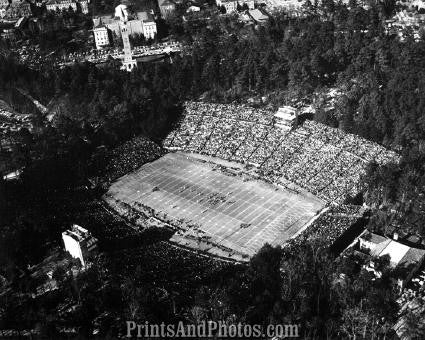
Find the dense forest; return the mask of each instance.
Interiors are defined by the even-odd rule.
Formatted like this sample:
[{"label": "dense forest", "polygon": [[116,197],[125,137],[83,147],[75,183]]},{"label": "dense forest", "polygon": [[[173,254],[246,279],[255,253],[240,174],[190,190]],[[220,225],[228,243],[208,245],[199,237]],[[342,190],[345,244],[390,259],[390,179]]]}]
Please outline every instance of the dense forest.
[{"label": "dense forest", "polygon": [[[383,233],[389,225],[425,237],[425,176],[423,143],[425,139],[425,39],[415,40],[411,31],[405,30],[403,39],[386,33],[383,22],[395,11],[394,1],[378,2],[366,10],[351,0],[348,6],[328,0],[318,6],[306,3],[306,17],[291,17],[283,12],[273,16],[267,25],[259,27],[247,26],[232,17],[208,13],[209,20],[183,21],[175,17],[168,23],[171,34],[189,44],[185,52],[161,63],[144,64],[129,74],[119,70],[113,61],[100,68],[87,63],[56,70],[46,66],[40,71],[30,70],[9,57],[0,57],[0,90],[22,88],[49,108],[49,119],[40,113],[34,119],[34,132],[20,131],[14,137],[18,142],[13,155],[26,168],[19,183],[0,183],[0,274],[11,281],[28,266],[41,260],[50,245],[59,243],[59,232],[78,218],[99,192],[85,188],[103,149],[109,150],[140,134],[159,142],[178,120],[185,99],[200,99],[222,102],[243,102],[251,98],[265,97],[268,105],[274,106],[288,102],[315,105],[315,120],[365,137],[402,153],[401,163],[382,167],[371,164],[369,173],[364,179],[364,200],[372,209],[370,227]],[[130,256],[109,254],[76,281],[67,276],[60,276],[61,288],[79,302],[79,310],[66,322],[79,325],[83,334],[91,334],[93,317],[109,310],[102,324],[104,335],[117,334],[114,310],[123,319],[156,320],[163,314],[171,322],[182,319],[191,322],[204,318],[265,324],[273,322],[301,323],[305,338],[382,337],[388,334],[396,316],[395,296],[390,283],[391,270],[386,269],[380,279],[372,281],[366,272],[359,274],[358,264],[349,258],[337,262],[317,241],[293,252],[266,246],[248,265],[229,270],[226,266],[201,266],[202,259],[171,254],[167,246],[152,245],[132,262],[121,263]],[[25,327],[31,327],[40,317],[44,320],[41,329],[53,338],[58,320],[46,311],[54,296],[44,301],[43,312],[32,303],[32,309],[16,310],[13,304],[8,305],[2,322],[9,327],[20,327],[13,322],[16,315],[25,315]],[[332,87],[343,93],[336,101],[334,110],[324,110],[322,97]],[[175,268],[193,268],[190,277]],[[158,287],[168,291],[166,300],[156,291]],[[155,271],[170,279],[161,281]],[[157,288],[150,281],[161,282]],[[161,315],[155,305],[161,306]],[[17,287],[25,291],[31,288]]]}]

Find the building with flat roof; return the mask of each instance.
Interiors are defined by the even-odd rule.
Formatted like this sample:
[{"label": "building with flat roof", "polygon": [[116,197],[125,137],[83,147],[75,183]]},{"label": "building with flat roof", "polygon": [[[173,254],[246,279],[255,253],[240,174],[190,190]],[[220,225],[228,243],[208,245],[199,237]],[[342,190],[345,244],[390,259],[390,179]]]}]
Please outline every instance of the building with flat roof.
[{"label": "building with flat roof", "polygon": [[98,240],[94,237],[85,229],[78,225],[74,224],[71,228],[62,233],[62,237],[66,251],[68,251],[72,257],[80,259],[82,267],[87,267],[87,256],[91,253],[96,250]]}]

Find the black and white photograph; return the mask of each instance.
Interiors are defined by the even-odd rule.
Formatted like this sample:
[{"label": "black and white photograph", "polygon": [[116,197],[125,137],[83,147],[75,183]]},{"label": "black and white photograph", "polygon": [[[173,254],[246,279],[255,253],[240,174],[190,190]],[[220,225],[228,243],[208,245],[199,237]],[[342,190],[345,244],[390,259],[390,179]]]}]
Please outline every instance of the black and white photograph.
[{"label": "black and white photograph", "polygon": [[0,0],[0,339],[34,340],[137,339],[387,340],[424,340],[425,330],[425,0]]}]

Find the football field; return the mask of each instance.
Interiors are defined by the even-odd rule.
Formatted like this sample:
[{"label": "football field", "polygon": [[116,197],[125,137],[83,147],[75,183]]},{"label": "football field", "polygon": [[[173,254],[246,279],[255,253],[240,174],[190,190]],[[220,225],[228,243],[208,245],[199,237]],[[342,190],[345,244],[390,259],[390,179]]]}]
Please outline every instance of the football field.
[{"label": "football field", "polygon": [[183,220],[192,224],[213,242],[247,255],[252,256],[266,243],[274,245],[283,244],[295,234],[324,207],[324,202],[309,193],[298,194],[252,178],[223,171],[215,164],[196,159],[184,153],[177,152],[167,154],[154,162],[146,164],[135,171],[120,178],[112,184],[106,196],[123,201],[138,209],[137,203],[141,203],[152,208],[158,212],[164,212],[174,220]]}]

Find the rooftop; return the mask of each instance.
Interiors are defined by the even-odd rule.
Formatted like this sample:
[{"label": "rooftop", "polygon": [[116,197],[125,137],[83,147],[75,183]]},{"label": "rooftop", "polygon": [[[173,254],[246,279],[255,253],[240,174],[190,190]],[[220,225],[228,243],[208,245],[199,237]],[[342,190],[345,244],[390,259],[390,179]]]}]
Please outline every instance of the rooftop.
[{"label": "rooftop", "polygon": [[390,263],[392,267],[403,266],[408,266],[420,262],[425,255],[425,249],[414,248],[399,242],[383,236],[376,234],[370,232],[366,230],[360,237],[362,239],[376,245],[371,251],[371,255],[374,256],[381,257],[387,255],[390,257]]},{"label": "rooftop", "polygon": [[400,260],[399,265],[407,266],[411,264],[415,264],[421,261],[421,260],[425,255],[425,250],[416,248],[413,248],[409,247],[409,250],[405,253],[404,257]]},{"label": "rooftop", "polygon": [[279,108],[277,112],[274,116],[274,117],[284,119],[291,119],[295,118],[296,113],[296,109],[290,106],[285,106],[280,108]]},{"label": "rooftop", "polygon": [[94,25],[93,29],[107,29],[106,25],[100,20],[97,24]]},{"label": "rooftop", "polygon": [[249,14],[255,21],[260,22],[264,22],[268,20],[268,16],[267,16],[264,14],[258,9],[252,9],[254,10],[249,10]]},{"label": "rooftop", "polygon": [[143,21],[144,22],[154,22],[154,19],[152,14],[148,12],[144,11],[140,11],[142,12],[137,12],[137,17],[138,19]]},{"label": "rooftop", "polygon": [[174,5],[174,3],[172,1],[168,0],[158,0],[158,2],[159,6],[163,6]]},{"label": "rooftop", "polygon": [[391,240],[390,241],[387,246],[383,249],[379,255],[379,257],[381,257],[387,255],[390,257],[390,262],[393,267],[395,267],[399,265],[401,261],[408,251],[409,251],[410,247],[395,241]]},{"label": "rooftop", "polygon": [[80,226],[76,224],[74,224],[71,228],[70,230],[66,230],[63,234],[71,237],[75,240],[79,242],[87,241],[89,246],[97,242],[97,239],[91,236],[87,229],[83,228]]},{"label": "rooftop", "polygon": [[361,236],[362,239],[371,243],[378,244],[384,242],[388,240],[389,239],[385,237],[368,231],[366,230]]}]

